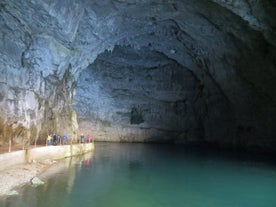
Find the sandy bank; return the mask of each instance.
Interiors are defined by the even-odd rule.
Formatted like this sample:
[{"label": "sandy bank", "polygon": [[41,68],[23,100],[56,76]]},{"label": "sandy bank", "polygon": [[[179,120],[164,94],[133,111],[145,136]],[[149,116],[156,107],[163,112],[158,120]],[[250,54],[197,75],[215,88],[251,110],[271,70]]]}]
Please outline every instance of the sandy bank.
[{"label": "sandy bank", "polygon": [[30,180],[34,177],[38,176],[54,163],[50,161],[42,161],[40,162],[36,162],[25,164],[18,165],[0,172],[0,184],[1,182],[0,189],[0,196],[4,196],[10,194],[11,191],[15,189],[15,188],[27,183],[30,183]]}]

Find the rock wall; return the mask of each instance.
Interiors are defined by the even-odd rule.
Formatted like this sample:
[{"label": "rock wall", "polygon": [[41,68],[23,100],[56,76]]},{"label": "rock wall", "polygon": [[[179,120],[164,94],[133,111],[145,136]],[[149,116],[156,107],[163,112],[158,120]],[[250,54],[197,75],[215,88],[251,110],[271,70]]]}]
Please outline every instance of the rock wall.
[{"label": "rock wall", "polygon": [[275,138],[276,108],[275,71],[276,43],[275,38],[276,6],[274,1],[244,1],[202,0],[198,1],[178,0],[167,1],[147,0],[120,1],[116,0],[94,1],[2,0],[0,4],[0,86],[0,144],[6,143],[9,138],[16,142],[31,142],[44,140],[48,133],[66,133],[70,137],[76,138],[79,130],[83,132],[93,132],[97,140],[128,141],[165,141],[185,143],[189,141],[200,142],[209,142],[267,149],[276,149]]},{"label": "rock wall", "polygon": [[[1,73],[0,82],[1,86],[0,91],[0,109],[1,113],[0,122],[0,136],[1,144],[11,138],[16,143],[32,143],[37,140],[44,141],[48,133],[66,133],[70,136],[74,136],[77,125],[76,115],[70,105],[73,100],[73,93],[75,86],[75,81],[70,63],[73,52],[64,45],[57,36],[65,38],[64,34],[53,34],[49,29],[48,34],[43,32],[53,18],[50,18],[54,5],[42,5],[24,1],[20,2],[3,1],[0,6],[1,10],[1,41],[0,45],[1,53],[1,65],[0,69]],[[43,13],[47,14],[49,16],[43,16]]]}]

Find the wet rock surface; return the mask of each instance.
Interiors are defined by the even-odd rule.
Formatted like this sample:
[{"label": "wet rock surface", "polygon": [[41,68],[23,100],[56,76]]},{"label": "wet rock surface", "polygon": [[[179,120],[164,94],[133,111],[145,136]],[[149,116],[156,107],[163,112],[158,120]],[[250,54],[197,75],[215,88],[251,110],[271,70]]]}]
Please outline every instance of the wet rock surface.
[{"label": "wet rock surface", "polygon": [[34,1],[18,0],[2,0],[0,4],[0,87],[0,144],[6,144],[9,138],[16,142],[32,143],[36,141],[44,142],[47,134],[52,133],[66,134],[70,137],[77,138],[78,131],[93,133],[96,140],[124,141],[154,141],[183,143],[190,142],[207,142],[238,146],[257,147],[266,150],[276,149],[275,138],[276,108],[275,71],[276,43],[275,39],[276,7],[274,1],[224,1],[220,0],[206,1],[182,1],[178,0],[166,1],[144,0],[121,1],[117,0],[95,1],[83,1],[69,0],[56,2],[43,0]]},{"label": "wet rock surface", "polygon": [[43,185],[46,183],[37,177],[33,177],[30,181],[32,185],[36,186]]}]

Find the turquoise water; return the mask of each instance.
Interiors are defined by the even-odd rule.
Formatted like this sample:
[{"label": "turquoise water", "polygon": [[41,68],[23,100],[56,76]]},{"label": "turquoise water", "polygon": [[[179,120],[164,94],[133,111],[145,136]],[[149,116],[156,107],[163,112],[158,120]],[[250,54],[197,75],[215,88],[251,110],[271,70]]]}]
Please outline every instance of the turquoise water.
[{"label": "turquoise water", "polygon": [[40,177],[47,182],[44,186],[32,187],[28,185],[23,188],[19,189],[19,195],[0,200],[0,207],[276,207],[276,165],[255,158],[251,159],[244,155],[232,155],[219,152],[211,153],[205,150],[171,145],[121,144],[97,143],[95,153],[61,161]]}]

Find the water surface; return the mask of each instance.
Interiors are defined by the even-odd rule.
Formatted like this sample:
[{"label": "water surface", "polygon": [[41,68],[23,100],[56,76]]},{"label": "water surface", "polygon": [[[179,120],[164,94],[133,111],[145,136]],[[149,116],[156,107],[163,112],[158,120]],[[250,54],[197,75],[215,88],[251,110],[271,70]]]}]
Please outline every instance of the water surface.
[{"label": "water surface", "polygon": [[28,185],[18,190],[20,194],[0,201],[0,207],[118,207],[276,207],[276,166],[263,160],[249,159],[249,156],[227,154],[220,152],[211,153],[205,150],[172,145],[121,144],[109,143],[97,143],[95,147],[95,153],[61,161],[53,168],[41,176],[46,182],[45,186],[33,187]]}]

